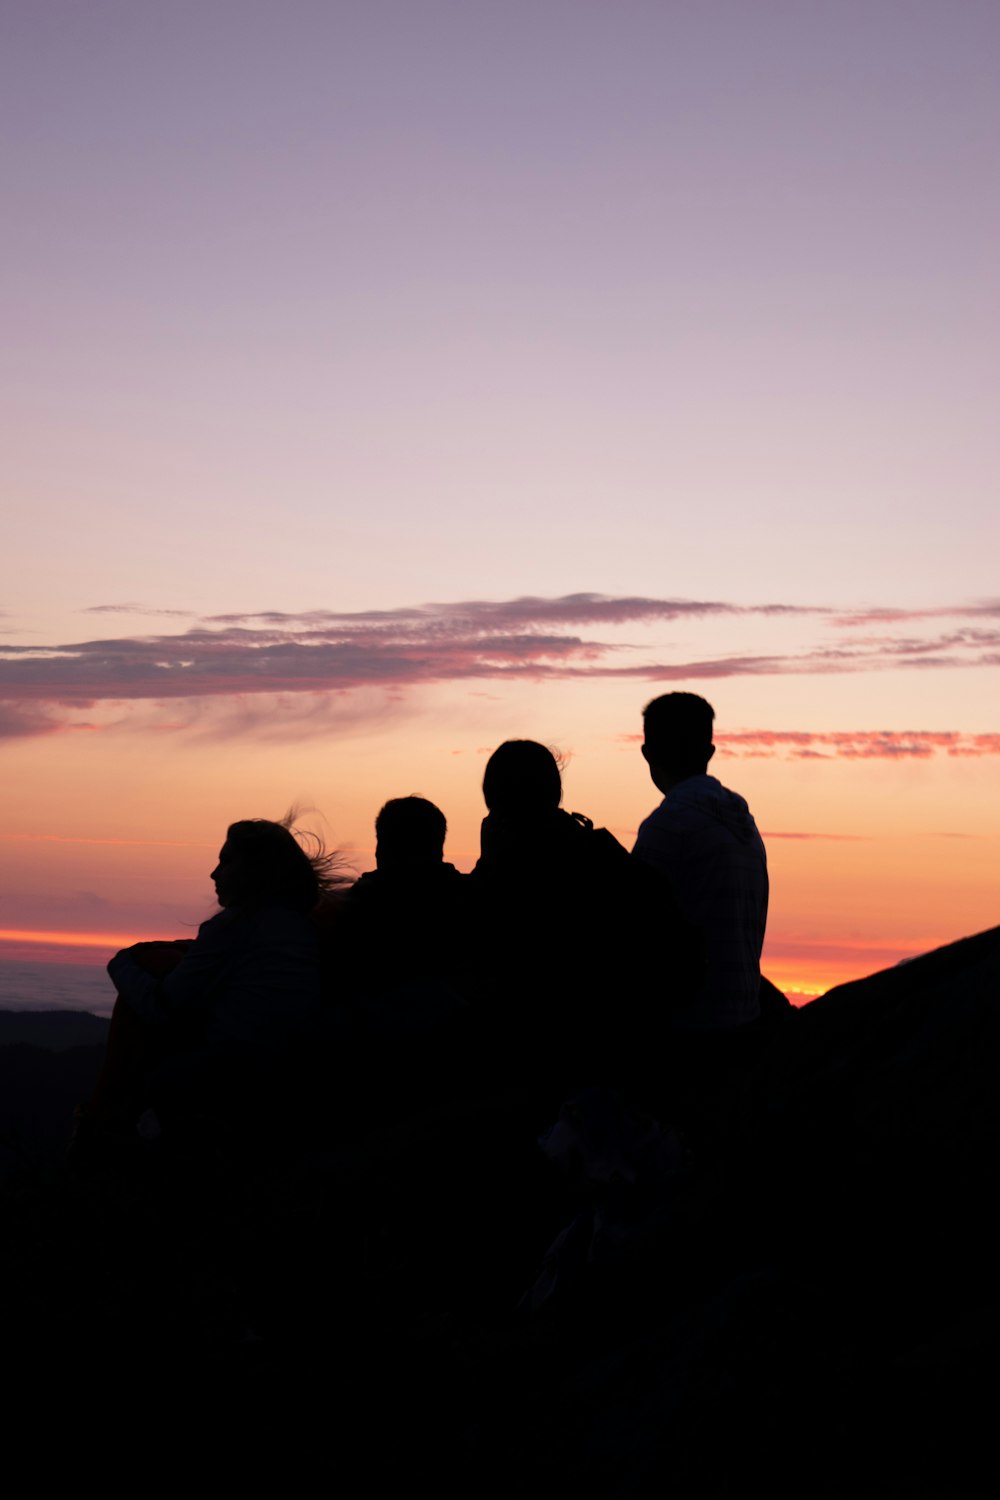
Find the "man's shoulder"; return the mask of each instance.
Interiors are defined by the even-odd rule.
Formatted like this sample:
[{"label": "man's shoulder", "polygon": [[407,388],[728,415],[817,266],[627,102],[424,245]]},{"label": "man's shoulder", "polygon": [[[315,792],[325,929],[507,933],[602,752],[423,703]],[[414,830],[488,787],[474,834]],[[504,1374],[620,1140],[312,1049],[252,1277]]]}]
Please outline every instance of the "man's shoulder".
[{"label": "man's shoulder", "polygon": [[640,825],[639,833],[678,833],[695,829],[713,816],[713,803],[720,801],[719,794],[726,791],[714,778],[706,776],[690,777],[671,788],[657,807],[653,809]]},{"label": "man's shoulder", "polygon": [[746,799],[740,794],[726,787],[714,777],[703,775],[690,778],[672,789],[665,801],[673,804],[673,817],[693,823],[700,822],[732,837],[740,843],[757,842],[759,833]]},{"label": "man's shoulder", "polygon": [[677,784],[639,826],[634,852],[641,856],[647,852],[669,850],[674,858],[686,857],[703,859],[742,850],[756,859],[765,858],[763,842],[745,799],[726,788],[713,777],[701,775]]}]

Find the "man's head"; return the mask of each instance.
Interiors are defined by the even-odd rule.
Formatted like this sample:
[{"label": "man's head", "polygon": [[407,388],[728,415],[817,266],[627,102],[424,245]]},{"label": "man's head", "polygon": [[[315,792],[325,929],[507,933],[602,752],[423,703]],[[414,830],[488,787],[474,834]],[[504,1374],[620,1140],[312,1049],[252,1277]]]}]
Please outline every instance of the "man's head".
[{"label": "man's head", "polygon": [[376,817],[376,864],[379,869],[415,863],[442,862],[447,827],[445,816],[435,804],[417,795],[388,800]]},{"label": "man's head", "polygon": [[654,699],[643,709],[644,737],[642,753],[648,765],[653,782],[664,793],[679,782],[695,775],[704,774],[715,750],[712,740],[714,711],[709,703],[698,695],[685,692],[673,692]]}]

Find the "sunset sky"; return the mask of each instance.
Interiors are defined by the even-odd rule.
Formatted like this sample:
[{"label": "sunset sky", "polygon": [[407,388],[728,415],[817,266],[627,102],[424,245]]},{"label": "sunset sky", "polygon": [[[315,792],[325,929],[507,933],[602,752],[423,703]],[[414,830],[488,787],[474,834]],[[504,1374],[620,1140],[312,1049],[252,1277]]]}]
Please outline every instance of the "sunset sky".
[{"label": "sunset sky", "polygon": [[0,629],[0,1004],[7,961],[102,963],[127,940],[185,935],[213,909],[209,874],[228,821],[290,807],[362,870],[373,865],[373,817],[386,797],[420,791],[449,816],[448,856],[465,869],[476,860],[484,757],[505,737],[536,737],[565,756],[565,802],[628,841],[658,799],[637,749],[643,703],[674,687],[704,693],[717,709],[718,777],[747,797],[767,844],[773,892],[765,972],[803,995],[1000,921],[1000,277],[1000,5],[987,0],[258,0],[37,0],[0,9],[5,224],[3,302],[4,595]]}]

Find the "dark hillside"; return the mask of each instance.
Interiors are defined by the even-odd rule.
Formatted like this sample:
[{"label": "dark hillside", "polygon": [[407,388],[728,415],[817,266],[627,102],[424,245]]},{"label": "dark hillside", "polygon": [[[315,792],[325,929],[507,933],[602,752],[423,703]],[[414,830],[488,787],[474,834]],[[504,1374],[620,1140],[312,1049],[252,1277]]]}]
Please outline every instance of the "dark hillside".
[{"label": "dark hillside", "polygon": [[[786,1019],[754,1072],[715,1109],[715,1132],[660,1189],[619,1180],[572,1191],[541,1158],[511,1148],[503,1100],[426,1113],[349,1143],[315,1137],[244,1155],[214,1136],[84,1171],[18,1166],[7,1174],[5,1342],[13,1369],[73,1372],[59,1430],[95,1435],[130,1473],[148,1457],[237,1481],[338,1482],[360,1473],[366,1491],[433,1476],[436,1492],[511,1494],[527,1483],[593,1496],[769,1496],[971,1500],[1000,1492],[1000,1462],[994,1436],[1000,1345],[996,1205],[1000,1143],[1000,928],[836,990]],[[28,1080],[18,1107],[63,1109],[89,1050],[45,1051],[18,1043],[0,1049],[0,1062]],[[586,1231],[556,1293],[531,1316],[516,1306],[537,1275],[554,1225],[575,1215]],[[49,1404],[22,1429],[41,1444],[52,1428]]]}]

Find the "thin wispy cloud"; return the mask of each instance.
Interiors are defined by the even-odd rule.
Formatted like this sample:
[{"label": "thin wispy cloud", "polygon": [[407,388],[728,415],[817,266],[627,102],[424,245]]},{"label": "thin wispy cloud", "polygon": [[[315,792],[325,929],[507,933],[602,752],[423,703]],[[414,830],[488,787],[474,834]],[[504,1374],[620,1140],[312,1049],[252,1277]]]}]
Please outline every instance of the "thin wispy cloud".
[{"label": "thin wispy cloud", "polygon": [[[938,620],[949,611],[851,611],[768,602],[753,606],[723,601],[577,593],[560,597],[446,603],[358,613],[313,609],[294,614],[273,611],[205,617],[183,630],[41,645],[9,641],[0,648],[0,737],[11,738],[101,729],[128,724],[178,731],[195,727],[219,734],[325,732],[351,721],[343,695],[375,690],[395,701],[427,684],[622,678],[665,687],[737,677],[873,672],[912,667],[924,669],[992,666],[1000,663],[1000,627],[966,626],[921,635],[912,625],[919,618]],[[756,618],[770,643],[782,617],[799,619],[798,635],[853,623],[866,631],[862,636],[807,639],[794,648],[697,653],[689,648],[705,634],[697,627],[714,619],[716,636],[729,622],[742,641]],[[847,737],[841,744],[817,735],[784,748],[799,757],[932,754],[942,746],[927,735],[878,741]],[[138,612],[183,616],[186,612],[121,603],[91,605],[89,613],[106,616]],[[955,607],[952,616],[1000,616],[1000,603]],[[995,754],[968,738],[943,747],[953,754]],[[746,740],[740,753],[774,754],[774,745]],[[650,641],[650,628],[668,625],[670,639]],[[616,632],[633,625],[641,640],[623,641]],[[280,699],[285,708],[279,716],[264,705]],[[137,716],[135,704],[156,706]],[[893,622],[907,627],[893,634]]]},{"label": "thin wispy cloud", "polygon": [[33,738],[65,732],[68,727],[64,714],[59,713],[61,705],[28,700],[9,699],[0,703],[0,740],[9,739]]},{"label": "thin wispy cloud", "polygon": [[462,634],[484,630],[512,631],[543,625],[574,626],[627,623],[654,620],[664,621],[720,615],[813,615],[824,612],[817,607],[773,603],[747,606],[724,602],[677,599],[652,599],[640,596],[611,597],[590,593],[579,593],[550,599],[527,595],[511,601],[474,601],[435,604],[394,610],[341,613],[316,609],[298,614],[274,612],[206,616],[207,623],[226,625],[263,623],[286,627],[341,628],[354,631],[370,626],[395,630]]},{"label": "thin wispy cloud", "polygon": [[716,743],[730,754],[745,757],[773,757],[823,759],[928,759],[941,753],[953,756],[975,756],[1000,755],[1000,734],[965,734],[958,731],[847,731],[835,732],[777,731],[761,729],[715,734]]},{"label": "thin wispy cloud", "polygon": [[866,836],[862,835],[848,834],[820,831],[778,831],[765,829],[761,831],[764,838],[771,841],[777,840],[796,841],[825,841],[852,842],[865,841]]},{"label": "thin wispy cloud", "polygon": [[134,602],[108,603],[84,607],[79,612],[85,614],[120,614],[190,618],[195,617],[195,612],[190,610],[175,608],[149,606]]},{"label": "thin wispy cloud", "polygon": [[1000,620],[1000,599],[990,599],[962,605],[906,610],[888,607],[857,608],[836,613],[833,617],[833,624],[845,627],[856,627],[874,624],[897,624],[913,621],[944,618],[995,618]]}]

